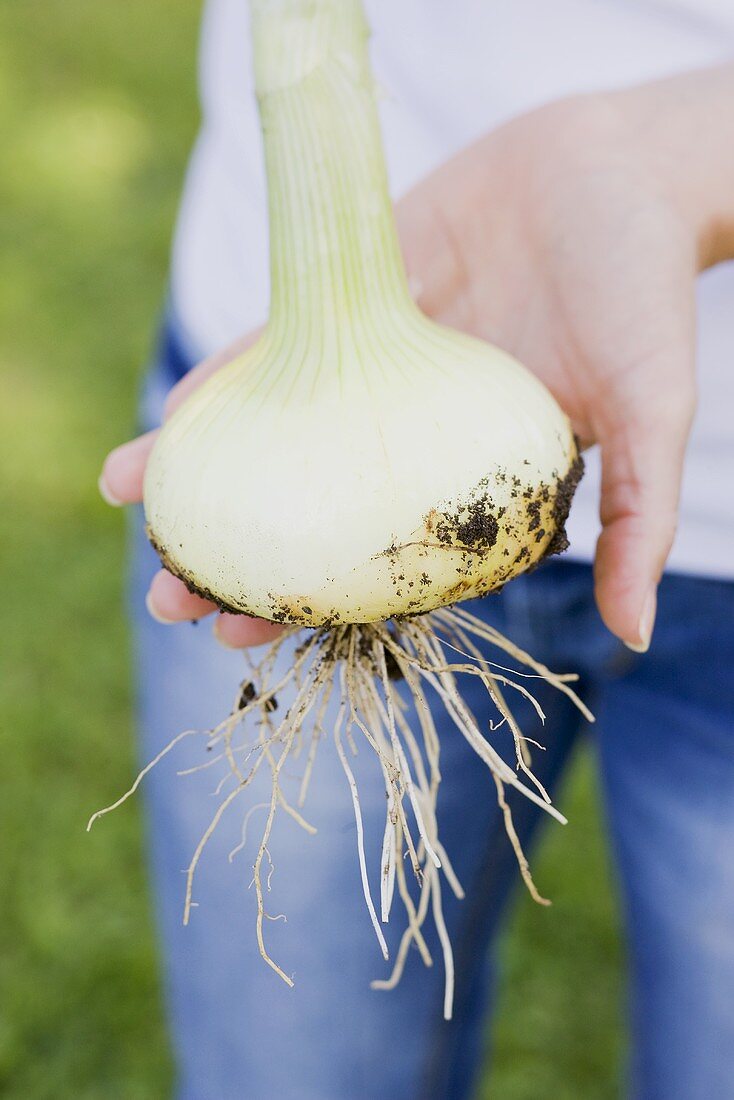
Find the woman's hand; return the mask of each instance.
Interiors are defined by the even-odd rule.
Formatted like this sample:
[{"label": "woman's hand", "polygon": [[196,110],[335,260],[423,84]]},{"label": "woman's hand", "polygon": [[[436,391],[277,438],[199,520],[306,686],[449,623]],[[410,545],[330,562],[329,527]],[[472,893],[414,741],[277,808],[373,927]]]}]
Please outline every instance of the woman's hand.
[{"label": "woman's hand", "polygon": [[[113,507],[142,501],[145,468],[158,432],[154,430],[118,447],[107,455],[99,481],[100,493]],[[159,622],[170,624],[203,618],[216,610],[216,605],[189,592],[182,582],[164,569],[160,569],[153,578],[146,600],[149,612]],[[215,621],[214,633],[222,644],[236,648],[264,643],[275,638],[282,628],[273,623],[243,615],[220,614]],[[183,401],[214,372],[246,349],[258,336],[254,332],[200,363],[173,387],[167,398],[164,411],[164,419],[168,418]]]},{"label": "woman's hand", "polygon": [[596,600],[607,627],[634,649],[647,649],[654,624],[656,590],[675,532],[684,453],[695,406],[695,275],[702,268],[734,254],[734,65],[612,94],[573,98],[533,112],[495,131],[445,165],[400,205],[400,220],[407,261],[422,306],[438,319],[486,338],[513,353],[546,383],[568,414],[583,444],[600,443],[602,457],[601,532],[595,560]]},{"label": "woman's hand", "polygon": [[[570,98],[512,121],[454,157],[399,202],[398,225],[409,272],[420,305],[434,318],[481,336],[512,352],[547,384],[567,412],[583,444],[600,443],[602,455],[601,533],[595,563],[597,603],[608,628],[634,649],[647,649],[654,624],[656,588],[674,536],[684,453],[695,404],[694,353],[694,279],[700,269],[734,253],[734,68],[725,67],[612,94]],[[100,484],[104,497],[115,504],[141,500],[143,470],[156,433],[151,433],[113,451],[106,461]],[[152,614],[168,622],[200,617],[214,610],[163,570],[154,579],[147,602]],[[272,636],[277,627],[247,617],[222,615],[217,622],[217,637],[231,645],[256,644]],[[166,413],[245,344],[250,340],[201,364],[171,392]]]}]

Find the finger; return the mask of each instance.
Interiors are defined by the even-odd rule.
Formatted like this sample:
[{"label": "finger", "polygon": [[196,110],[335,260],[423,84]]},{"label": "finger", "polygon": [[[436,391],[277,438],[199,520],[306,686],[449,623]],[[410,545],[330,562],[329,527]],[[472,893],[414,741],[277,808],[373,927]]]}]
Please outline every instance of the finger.
[{"label": "finger", "polygon": [[282,633],[283,627],[278,624],[265,620],[244,615],[232,615],[224,613],[220,615],[215,622],[214,629],[214,635],[220,643],[228,648],[242,648],[261,645],[272,641]]},{"label": "finger", "polygon": [[155,429],[118,447],[109,453],[105,460],[99,480],[99,491],[106,502],[114,506],[139,502],[142,498],[144,471],[158,433]]},{"label": "finger", "polygon": [[601,615],[609,629],[631,648],[642,653],[649,647],[655,620],[657,587],[675,535],[684,457],[695,402],[686,381],[682,380],[676,387],[674,374],[670,389],[638,403],[634,409],[602,426],[599,435],[602,451],[602,491],[601,508],[602,532],[597,545],[595,568],[596,597]]},{"label": "finger", "polygon": [[216,605],[209,601],[188,591],[183,582],[162,568],[154,577],[146,596],[146,605],[151,616],[159,622],[169,624],[200,619],[216,610]]},{"label": "finger", "polygon": [[[154,577],[146,597],[146,604],[151,615],[159,622],[167,624],[201,619],[216,610],[216,605],[190,592],[180,580],[162,568]],[[277,624],[244,615],[219,614],[215,622],[214,634],[219,642],[229,648],[241,648],[263,644],[272,640],[281,633],[283,628]]]},{"label": "finger", "polygon": [[193,368],[172,388],[167,397],[164,408],[164,419],[168,418],[186,399],[193,392],[200,386],[214,373],[223,366],[230,362],[253,345],[260,335],[262,330],[258,329],[237,340],[226,348],[212,355]]}]

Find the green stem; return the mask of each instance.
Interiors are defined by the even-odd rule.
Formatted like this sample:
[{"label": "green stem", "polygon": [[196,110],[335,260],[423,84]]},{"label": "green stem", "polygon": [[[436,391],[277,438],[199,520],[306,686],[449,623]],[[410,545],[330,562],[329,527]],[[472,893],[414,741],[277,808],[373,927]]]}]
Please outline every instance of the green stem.
[{"label": "green stem", "polygon": [[343,341],[345,332],[388,321],[390,317],[411,307],[388,188],[367,45],[369,32],[359,0],[251,0],[256,84],[263,132],[268,183],[271,261],[271,336],[317,340],[323,353],[330,340]]}]

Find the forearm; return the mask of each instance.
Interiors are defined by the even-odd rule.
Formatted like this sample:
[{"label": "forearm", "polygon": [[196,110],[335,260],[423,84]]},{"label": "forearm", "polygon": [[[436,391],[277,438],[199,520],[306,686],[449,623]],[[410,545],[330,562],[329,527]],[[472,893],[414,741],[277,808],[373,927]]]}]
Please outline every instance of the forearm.
[{"label": "forearm", "polygon": [[681,214],[693,230],[697,244],[697,260],[700,271],[734,256],[734,62],[708,69],[698,70],[625,91],[613,93],[609,99],[624,111],[628,124],[636,128],[639,140]]}]

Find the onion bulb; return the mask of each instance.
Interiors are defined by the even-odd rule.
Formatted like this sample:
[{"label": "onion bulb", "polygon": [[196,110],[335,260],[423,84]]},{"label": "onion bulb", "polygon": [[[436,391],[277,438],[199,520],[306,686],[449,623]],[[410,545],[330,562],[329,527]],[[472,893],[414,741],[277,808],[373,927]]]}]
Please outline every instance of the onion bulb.
[{"label": "onion bulb", "polygon": [[541,382],[504,351],[427,319],[411,300],[398,245],[384,167],[362,12],[355,0],[259,0],[253,5],[256,78],[263,126],[270,202],[272,299],[269,323],[257,343],[194,393],[164,427],[148,465],[144,503],[151,538],[169,569],[223,608],[305,626],[374,622],[421,612],[493,591],[564,544],[563,525],[578,472],[578,456],[569,421]]},{"label": "onion bulb", "polygon": [[[225,610],[255,615],[287,625],[283,638],[310,627],[277,694],[292,693],[274,720],[276,642],[239,693],[232,714],[207,737],[221,745],[245,788],[236,755],[254,742],[236,731],[255,726],[255,748],[272,772],[272,803],[255,865],[260,949],[267,962],[290,983],[264,947],[260,867],[277,807],[289,807],[281,779],[283,763],[307,729],[315,746],[328,719],[352,794],[365,899],[384,955],[388,956],[369,886],[358,793],[341,741],[358,737],[375,751],[383,771],[388,809],[380,868],[382,921],[388,918],[397,877],[410,922],[388,986],[398,979],[411,941],[427,956],[421,925],[432,907],[446,967],[445,1014],[451,1014],[453,964],[440,906],[441,873],[461,891],[438,835],[436,811],[440,750],[423,690],[428,684],[490,771],[524,878],[538,900],[504,800],[504,787],[511,784],[563,821],[530,771],[526,746],[503,696],[504,686],[529,692],[488,664],[478,643],[492,643],[576,700],[566,677],[553,674],[481,621],[452,604],[490,593],[565,545],[564,524],[581,465],[569,421],[542,383],[506,352],[426,318],[410,297],[390,202],[367,50],[367,28],[359,0],[251,0],[255,80],[263,131],[270,220],[271,307],[267,325],[257,342],[193,393],[163,427],[150,459],[144,483],[148,533],[166,568]],[[514,735],[517,759],[511,766],[494,750],[460,696],[459,673],[479,676]],[[416,903],[402,877],[406,850],[416,876]],[[415,702],[415,719],[406,719],[399,692]]]}]

